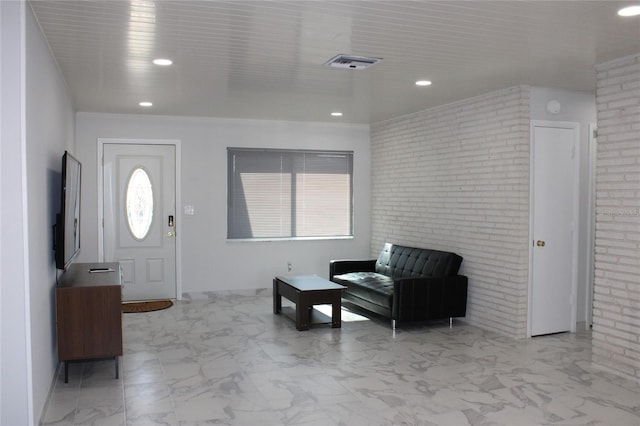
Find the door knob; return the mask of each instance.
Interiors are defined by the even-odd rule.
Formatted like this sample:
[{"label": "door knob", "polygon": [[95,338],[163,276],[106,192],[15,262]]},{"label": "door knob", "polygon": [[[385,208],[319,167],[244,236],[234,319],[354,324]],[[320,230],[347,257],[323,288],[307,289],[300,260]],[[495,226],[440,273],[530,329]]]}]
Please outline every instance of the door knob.
[{"label": "door knob", "polygon": [[175,236],[175,232],[170,231],[170,232],[167,233],[167,237],[173,237]]},{"label": "door knob", "polygon": [[540,247],[544,247],[545,245],[545,241],[541,240],[538,240],[536,243],[537,246]]}]

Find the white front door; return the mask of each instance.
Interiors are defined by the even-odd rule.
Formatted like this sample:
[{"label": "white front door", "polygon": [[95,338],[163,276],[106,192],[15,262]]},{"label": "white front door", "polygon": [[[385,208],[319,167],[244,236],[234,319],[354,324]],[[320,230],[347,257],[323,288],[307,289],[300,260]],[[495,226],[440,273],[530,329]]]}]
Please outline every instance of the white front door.
[{"label": "white front door", "polygon": [[175,237],[176,213],[175,145],[129,144],[115,144],[105,143],[103,147],[103,214],[104,222],[103,237],[104,261],[119,261],[123,270],[123,300],[149,300],[176,297],[176,241]]},{"label": "white front door", "polygon": [[567,331],[575,331],[576,311],[576,254],[577,204],[578,191],[577,180],[577,157],[578,127],[572,123],[562,124],[550,123],[546,124],[533,122],[532,127],[532,233],[532,243],[530,321],[531,336]]}]

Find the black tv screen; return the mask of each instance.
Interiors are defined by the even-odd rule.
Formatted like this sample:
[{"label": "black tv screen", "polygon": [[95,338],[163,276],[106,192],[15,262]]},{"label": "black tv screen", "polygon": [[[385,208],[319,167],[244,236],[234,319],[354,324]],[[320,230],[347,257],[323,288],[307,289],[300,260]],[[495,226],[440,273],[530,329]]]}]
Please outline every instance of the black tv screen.
[{"label": "black tv screen", "polygon": [[62,189],[60,213],[56,216],[55,237],[55,254],[56,268],[65,270],[80,251],[80,199],[81,177],[81,163],[65,150],[62,160],[62,176],[61,183]]}]

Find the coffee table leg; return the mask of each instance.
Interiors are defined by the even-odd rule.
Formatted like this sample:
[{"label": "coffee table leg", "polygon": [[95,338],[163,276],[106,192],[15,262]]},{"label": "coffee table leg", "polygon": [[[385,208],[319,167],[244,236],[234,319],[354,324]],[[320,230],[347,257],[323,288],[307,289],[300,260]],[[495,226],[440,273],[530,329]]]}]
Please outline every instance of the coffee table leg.
[{"label": "coffee table leg", "polygon": [[309,330],[311,311],[312,306],[310,303],[310,299],[308,293],[304,292],[300,292],[298,295],[298,299],[296,303],[296,328],[300,331]]},{"label": "coffee table leg", "polygon": [[332,328],[341,328],[341,295],[339,292],[337,296],[332,296]]},{"label": "coffee table leg", "polygon": [[282,301],[281,296],[278,290],[278,286],[277,279],[273,279],[273,306],[274,314],[279,314],[281,311],[282,305]]}]

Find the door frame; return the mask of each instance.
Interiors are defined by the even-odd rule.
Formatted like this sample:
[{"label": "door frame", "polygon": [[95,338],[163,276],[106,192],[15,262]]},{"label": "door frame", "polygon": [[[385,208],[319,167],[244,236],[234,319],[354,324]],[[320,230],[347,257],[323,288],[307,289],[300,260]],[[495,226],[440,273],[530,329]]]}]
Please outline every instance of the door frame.
[{"label": "door frame", "polygon": [[528,302],[527,323],[527,336],[529,339],[532,335],[533,285],[534,223],[534,185],[535,171],[534,156],[535,152],[534,139],[534,131],[535,127],[547,127],[572,130],[574,138],[573,142],[574,156],[573,154],[574,170],[573,185],[574,189],[573,206],[573,236],[571,294],[571,317],[570,332],[575,333],[577,321],[577,291],[579,247],[579,230],[580,172],[580,123],[574,122],[539,120],[531,120],[530,125],[530,179],[529,234]]},{"label": "door frame", "polygon": [[175,213],[176,217],[175,236],[175,266],[176,300],[182,300],[182,242],[181,238],[182,234],[181,196],[181,140],[151,139],[128,139],[98,138],[97,143],[97,172],[98,219],[98,260],[104,263],[104,184],[103,180],[104,172],[104,145],[110,144],[131,145],[173,145],[175,149]]}]

